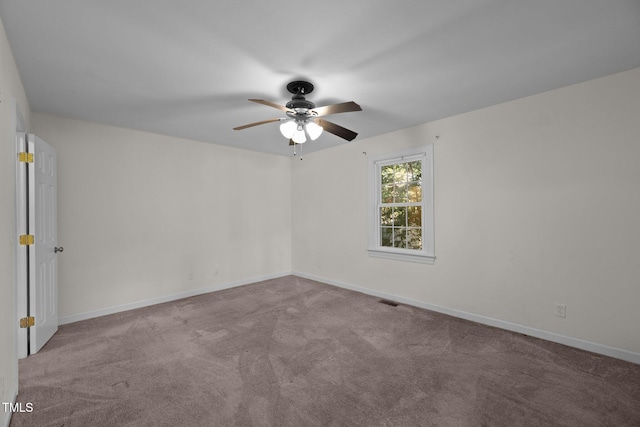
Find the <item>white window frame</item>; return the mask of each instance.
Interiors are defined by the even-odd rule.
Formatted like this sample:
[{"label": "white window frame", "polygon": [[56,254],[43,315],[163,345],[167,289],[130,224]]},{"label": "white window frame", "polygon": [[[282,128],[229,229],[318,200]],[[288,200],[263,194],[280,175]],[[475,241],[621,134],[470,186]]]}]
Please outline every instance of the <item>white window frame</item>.
[{"label": "white window frame", "polygon": [[[369,246],[368,250],[369,256],[404,261],[431,264],[435,263],[434,220],[434,165],[433,157],[434,148],[432,143],[428,145],[381,155],[369,157]],[[381,168],[386,165],[412,161],[420,160],[422,164],[422,246],[422,250],[385,247],[381,246],[380,225],[381,190]]]}]

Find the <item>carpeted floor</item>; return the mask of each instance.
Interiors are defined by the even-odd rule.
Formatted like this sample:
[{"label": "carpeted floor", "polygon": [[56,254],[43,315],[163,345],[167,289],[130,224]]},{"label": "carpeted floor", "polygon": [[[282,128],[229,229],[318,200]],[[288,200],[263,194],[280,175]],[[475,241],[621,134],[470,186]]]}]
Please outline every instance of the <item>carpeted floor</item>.
[{"label": "carpeted floor", "polygon": [[377,298],[291,276],[63,326],[41,352],[20,362],[20,403],[33,403],[33,413],[15,413],[10,426],[406,426],[640,426],[640,366],[404,305],[394,307],[380,303]]}]

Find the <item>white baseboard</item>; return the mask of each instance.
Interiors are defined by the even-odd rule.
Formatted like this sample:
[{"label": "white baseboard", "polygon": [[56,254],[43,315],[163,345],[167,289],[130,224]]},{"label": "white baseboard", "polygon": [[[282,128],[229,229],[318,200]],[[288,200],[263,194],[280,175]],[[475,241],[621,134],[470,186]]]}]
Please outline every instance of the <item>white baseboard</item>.
[{"label": "white baseboard", "polygon": [[252,278],[160,297],[68,316],[60,317],[59,324],[63,325],[102,316],[172,301],[258,282],[286,276],[291,274],[338,287],[414,306],[483,324],[519,333],[580,349],[634,363],[640,364],[640,354],[626,350],[530,327],[464,311],[436,305],[384,292],[374,290],[326,278],[299,272],[287,272],[278,274]]},{"label": "white baseboard", "polygon": [[[1,410],[0,408],[0,413],[2,416],[0,425],[4,427],[9,427],[11,419],[12,413],[12,412],[4,410],[4,406],[3,404]],[[12,397],[11,401],[11,405],[14,405],[16,401],[17,397],[18,391],[16,388],[11,395]]]},{"label": "white baseboard", "polygon": [[242,286],[244,285],[291,275],[290,271],[285,273],[256,277],[198,289],[135,302],[76,314],[58,318],[58,324],[62,325],[98,317],[153,305],[177,300],[189,297],[227,289]]},{"label": "white baseboard", "polygon": [[640,354],[626,350],[555,333],[472,313],[427,303],[384,292],[374,290],[350,284],[312,275],[299,272],[293,272],[294,275],[339,287],[417,307],[445,314],[479,323],[523,334],[572,347],[615,358],[638,364],[640,364]]}]

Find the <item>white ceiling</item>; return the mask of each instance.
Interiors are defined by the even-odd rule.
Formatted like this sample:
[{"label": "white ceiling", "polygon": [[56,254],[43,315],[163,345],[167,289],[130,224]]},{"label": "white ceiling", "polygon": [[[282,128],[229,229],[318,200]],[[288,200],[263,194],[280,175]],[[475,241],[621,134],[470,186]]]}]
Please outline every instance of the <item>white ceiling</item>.
[{"label": "white ceiling", "polygon": [[[640,66],[640,0],[324,0],[320,2],[241,0],[0,0],[0,13],[33,111],[288,156],[292,151],[274,123],[234,132],[233,127],[261,120],[284,117],[282,111],[247,101],[248,97],[266,99],[283,105],[291,98],[285,87],[289,81],[304,78],[315,84],[315,91],[306,98],[319,105],[356,100],[364,110],[328,116],[329,120],[360,133],[355,141]],[[317,140],[304,145],[305,153],[348,142],[326,133]]]}]

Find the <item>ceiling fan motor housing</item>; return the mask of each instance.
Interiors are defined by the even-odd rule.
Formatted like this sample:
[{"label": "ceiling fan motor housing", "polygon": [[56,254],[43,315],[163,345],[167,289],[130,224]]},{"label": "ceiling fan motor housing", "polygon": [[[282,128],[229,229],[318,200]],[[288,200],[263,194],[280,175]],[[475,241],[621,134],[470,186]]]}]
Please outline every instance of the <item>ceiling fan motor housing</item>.
[{"label": "ceiling fan motor housing", "polygon": [[315,87],[311,83],[304,81],[293,81],[287,85],[287,90],[294,94],[291,101],[289,101],[286,105],[287,108],[294,110],[299,113],[305,113],[309,110],[315,108],[315,104],[313,102],[305,100],[305,94],[311,93]]},{"label": "ceiling fan motor housing", "polygon": [[295,99],[295,97],[285,105],[288,108],[294,110],[300,113],[303,113],[314,108],[315,108],[315,103],[305,100],[303,96],[302,99]]}]

